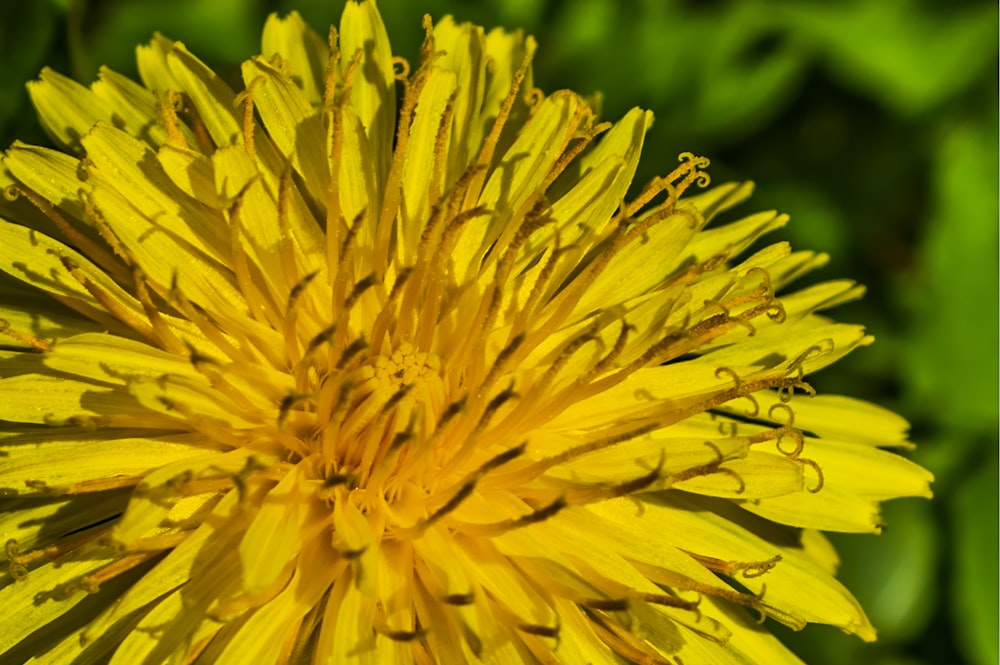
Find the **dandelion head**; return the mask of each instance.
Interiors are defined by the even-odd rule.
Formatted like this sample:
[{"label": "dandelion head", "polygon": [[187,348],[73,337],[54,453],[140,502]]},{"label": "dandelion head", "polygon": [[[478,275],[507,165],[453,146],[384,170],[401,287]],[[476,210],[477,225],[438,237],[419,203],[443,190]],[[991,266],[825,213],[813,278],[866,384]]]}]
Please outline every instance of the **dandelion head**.
[{"label": "dandelion head", "polygon": [[544,93],[533,86],[531,37],[428,17],[419,62],[394,57],[374,0],[348,0],[339,27],[319,36],[295,14],[267,19],[260,54],[244,62],[236,91],[180,44],[160,36],[138,50],[140,83],[105,69],[89,88],[46,69],[28,91],[57,150],[15,142],[2,156],[3,215],[0,228],[0,516],[7,571],[0,592],[6,616],[0,647],[6,662],[219,663],[798,663],[766,627],[825,622],[869,641],[876,634],[856,601],[834,577],[838,559],[821,531],[878,532],[880,500],[929,494],[929,473],[883,448],[906,446],[906,422],[885,410],[845,396],[816,395],[808,375],[871,341],[860,326],[836,323],[818,312],[862,294],[854,282],[836,280],[797,290],[789,285],[827,257],[757,240],[786,221],[774,212],[733,219],[727,211],[751,194],[746,182],[709,187],[708,160],[688,153],[643,188],[630,189],[651,113],[637,109],[610,123],[574,92]]}]

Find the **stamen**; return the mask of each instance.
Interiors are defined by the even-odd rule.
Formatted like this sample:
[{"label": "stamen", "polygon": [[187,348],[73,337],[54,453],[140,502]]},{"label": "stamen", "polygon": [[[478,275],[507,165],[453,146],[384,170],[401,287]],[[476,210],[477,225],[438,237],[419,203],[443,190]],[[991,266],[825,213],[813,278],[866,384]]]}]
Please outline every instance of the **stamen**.
[{"label": "stamen", "polygon": [[[805,440],[804,436],[800,430],[789,427],[783,427],[774,431],[775,444],[778,451],[790,459],[797,459],[804,448]],[[794,445],[793,451],[789,452],[785,451],[781,446],[783,440],[786,436],[792,438]]]},{"label": "stamen", "polygon": [[[366,221],[367,215],[367,208],[361,210],[355,217],[348,229],[348,233],[343,240],[339,249],[339,260],[340,264],[347,264],[349,259],[353,257],[353,252],[356,245],[355,241],[360,231],[363,227]],[[338,279],[341,277],[338,271]]]},{"label": "stamen", "polygon": [[468,398],[467,393],[457,400],[449,404],[438,419],[435,428],[434,433],[442,432],[449,422],[460,413],[464,412]]},{"label": "stamen", "polygon": [[9,561],[9,571],[12,577],[19,580],[24,578],[29,574],[28,566],[42,562],[50,561],[90,543],[95,542],[107,535],[111,529],[111,525],[106,525],[63,538],[52,545],[25,553],[21,552],[20,545],[15,538],[8,539],[5,544],[5,552]]},{"label": "stamen", "polygon": [[559,454],[543,459],[538,464],[541,471],[569,461],[587,453],[605,449],[622,442],[634,439],[663,427],[659,422],[653,422],[632,427],[616,433],[609,432],[604,436],[592,441],[574,447]]},{"label": "stamen", "polygon": [[234,430],[228,426],[213,421],[206,417],[194,413],[188,405],[164,396],[157,396],[157,401],[168,411],[176,411],[187,424],[196,430],[201,432],[209,437],[236,447],[242,447],[246,445],[245,440]]},{"label": "stamen", "polygon": [[234,108],[243,105],[243,116],[242,127],[244,147],[246,153],[252,162],[256,162],[255,140],[254,133],[255,124],[253,95],[257,87],[266,82],[266,78],[262,74],[253,79],[243,92],[237,94],[233,101]]},{"label": "stamen", "polygon": [[517,629],[525,633],[532,635],[554,639],[558,640],[561,628],[558,624],[554,626],[548,626],[522,623],[517,625]]},{"label": "stamen", "polygon": [[[575,129],[571,137],[573,141],[572,145],[565,144],[561,147],[562,153],[549,170],[538,191],[547,191],[552,184],[565,170],[592,142],[596,138],[614,126],[609,122],[603,122],[591,127],[594,118],[592,110],[585,106],[579,109],[576,115],[566,126]],[[540,95],[539,102],[544,99],[544,94],[539,91]]]},{"label": "stamen", "polygon": [[780,410],[785,412],[787,416],[786,420],[782,425],[783,428],[794,428],[795,411],[786,403],[778,403],[771,406],[768,411],[768,419],[778,422],[775,411]]},{"label": "stamen", "polygon": [[524,102],[529,108],[528,117],[533,116],[535,112],[545,98],[544,91],[537,87],[535,87],[524,94]]},{"label": "stamen", "polygon": [[[335,104],[335,96],[338,84],[340,53],[338,46],[338,34],[336,26],[331,25],[328,32],[328,49],[329,55],[324,76],[324,90],[323,109],[329,109],[333,108]],[[331,171],[335,176],[338,171]]]},{"label": "stamen", "polygon": [[797,457],[795,461],[799,462],[813,469],[817,475],[817,482],[815,486],[807,488],[807,491],[811,493],[817,493],[822,490],[825,480],[823,472],[818,463],[813,460],[807,458]]},{"label": "stamen", "polygon": [[12,338],[30,347],[34,352],[44,353],[51,350],[51,344],[47,341],[37,336],[17,331],[11,328],[9,321],[0,318],[0,335]]},{"label": "stamen", "polygon": [[384,302],[379,313],[371,327],[371,345],[375,348],[381,348],[390,327],[395,322],[398,302],[406,284],[413,273],[413,267],[403,267],[397,273],[388,297]]},{"label": "stamen", "polygon": [[[108,273],[120,279],[126,274],[123,268],[122,262],[118,260],[103,248],[81,233],[68,222],[52,203],[22,184],[13,184],[5,187],[5,195],[8,200],[15,200],[19,196],[23,196],[52,222],[67,241],[69,245],[75,247],[98,265],[102,266]],[[85,212],[89,203],[89,197],[83,197]]]},{"label": "stamen", "polygon": [[487,375],[480,385],[479,390],[484,393],[490,389],[499,376],[506,368],[507,364],[524,341],[526,334],[522,332],[514,337],[501,351],[495,359]]},{"label": "stamen", "polygon": [[418,533],[421,533],[443,517],[454,510],[467,498],[471,495],[475,488],[478,478],[472,478],[464,483],[454,495],[442,506],[419,524]]},{"label": "stamen", "polygon": [[417,538],[430,526],[455,509],[467,498],[472,494],[481,478],[491,471],[515,459],[524,453],[526,446],[526,442],[504,451],[485,462],[464,480],[455,493],[444,505],[418,524],[412,529],[407,531],[415,533]]},{"label": "stamen", "polygon": [[409,78],[411,69],[410,64],[406,58],[399,56],[395,56],[392,60],[394,75],[395,80],[402,82],[407,80]]},{"label": "stamen", "polygon": [[291,289],[286,307],[283,335],[285,346],[286,357],[291,364],[296,365],[302,360],[299,354],[299,338],[297,334],[299,310],[297,306],[300,298],[305,290],[320,272],[316,270],[301,278]]},{"label": "stamen", "polygon": [[466,435],[458,434],[457,439],[463,441],[462,445],[445,463],[441,473],[448,474],[463,462],[465,462],[479,444],[481,435],[485,431],[496,412],[507,402],[520,397],[511,384],[509,387],[492,398],[483,411],[472,430]]},{"label": "stamen", "polygon": [[755,578],[766,574],[776,567],[782,560],[780,553],[768,559],[757,561],[728,561],[691,552],[686,553],[713,572],[733,578],[738,574],[745,578]]},{"label": "stamen", "polygon": [[720,420],[718,424],[718,430],[721,435],[726,438],[733,438],[737,436],[739,426],[734,420]]},{"label": "stamen", "polygon": [[[237,363],[256,362],[256,357],[246,348],[250,345],[248,340],[239,327],[229,327],[224,334],[219,326],[212,322],[201,307],[190,302],[186,295],[179,285],[179,275],[175,270],[167,296],[168,301],[175,307],[190,321],[196,325],[206,338],[222,351],[232,360]],[[229,336],[234,336],[243,348],[238,348],[229,340]]]},{"label": "stamen", "polygon": [[603,358],[588,372],[588,376],[597,376],[603,373],[606,369],[610,368],[624,350],[627,343],[629,333],[637,331],[636,327],[629,324],[622,318],[619,334],[614,345],[607,355]]},{"label": "stamen", "polygon": [[591,609],[610,612],[617,612],[628,611],[629,607],[629,598],[619,598],[617,599],[584,599],[578,603]]},{"label": "stamen", "polygon": [[735,395],[733,399],[745,399],[751,403],[751,408],[745,412],[746,416],[752,418],[756,417],[760,411],[759,403],[753,394],[742,390],[742,379],[736,371],[728,367],[718,367],[715,373],[716,378],[721,378],[724,376],[728,376],[732,378],[735,384],[732,390],[733,394]]},{"label": "stamen", "polygon": [[128,308],[118,299],[93,282],[70,258],[51,249],[47,251],[57,256],[64,267],[77,282],[95,298],[105,311],[114,316],[121,322],[149,339],[156,340],[157,336],[151,326]]},{"label": "stamen", "polygon": [[427,629],[419,628],[417,630],[411,631],[379,631],[379,633],[394,641],[403,642],[411,642],[421,640],[427,635]]},{"label": "stamen", "polygon": [[381,215],[377,220],[372,264],[382,271],[389,263],[390,241],[396,216],[399,210],[402,185],[403,168],[408,148],[413,118],[421,93],[429,78],[432,70],[432,64],[441,53],[428,54],[425,50],[419,68],[412,80],[403,81],[403,98],[398,117],[395,146],[383,196]]},{"label": "stamen", "polygon": [[527,526],[544,521],[554,516],[569,505],[565,497],[561,496],[550,503],[527,514],[517,518],[513,518],[494,523],[482,524],[472,524],[464,523],[456,527],[464,533],[475,536],[484,537],[494,537]]},{"label": "stamen", "polygon": [[595,621],[591,625],[597,637],[616,653],[629,662],[645,665],[670,665],[670,663],[651,650],[653,649],[632,634],[629,629],[619,626],[615,622]]},{"label": "stamen", "polygon": [[710,162],[706,157],[698,157],[689,152],[680,153],[678,159],[681,165],[665,177],[654,178],[647,184],[637,199],[628,204],[624,211],[626,216],[633,217],[659,193],[666,191],[668,195],[666,202],[661,207],[671,205],[677,201],[690,184],[695,183],[700,187],[708,186],[710,179],[709,174],[703,170],[709,166]]},{"label": "stamen", "polygon": [[643,592],[634,592],[635,597],[648,603],[691,611],[698,611],[701,599],[694,601],[687,601],[679,597],[663,594],[659,594]]},{"label": "stamen", "polygon": [[279,244],[279,252],[285,284],[299,283],[298,270],[296,259],[297,250],[295,244],[289,216],[290,199],[292,195],[293,182],[292,178],[293,168],[290,162],[286,162],[285,167],[280,175],[277,206],[278,216]]},{"label": "stamen", "polygon": [[293,393],[288,395],[281,401],[277,423],[279,429],[283,428],[286,421],[292,410],[301,403],[313,401],[317,398],[317,394],[297,394]]},{"label": "stamen", "polygon": [[[475,161],[477,165],[487,166],[491,163],[501,135],[515,103],[517,100],[519,91],[529,69],[532,56],[529,50],[525,55],[521,65],[513,76],[509,90],[500,108],[489,133],[483,141],[479,155]],[[472,207],[477,202],[485,182],[486,171],[482,170],[474,179],[467,191],[463,207]]]},{"label": "stamen", "polygon": [[472,165],[466,169],[458,179],[445,193],[442,199],[431,206],[429,218],[422,231],[418,247],[417,259],[420,264],[431,262],[435,257],[444,255],[439,245],[442,239],[439,233],[445,220],[453,220],[463,211],[460,206],[475,176],[487,170],[486,165]]},{"label": "stamen", "polygon": [[443,189],[446,184],[445,180],[447,167],[450,132],[452,127],[458,90],[454,90],[448,99],[435,136],[432,175],[429,181],[428,194],[428,202],[433,205],[439,200]]},{"label": "stamen", "polygon": [[79,579],[77,588],[93,594],[99,591],[102,584],[146,562],[162,553],[158,550],[130,552],[109,564]]},{"label": "stamen", "polygon": [[[362,337],[359,337],[350,343],[341,353],[335,365],[335,370],[342,370],[359,354],[369,347],[369,342]],[[332,361],[333,356],[330,357]]]},{"label": "stamen", "polygon": [[182,126],[177,114],[183,107],[183,97],[175,91],[167,90],[157,96],[158,109],[160,114],[160,119],[168,135],[167,144],[181,148],[190,148],[181,128]]},{"label": "stamen", "polygon": [[661,451],[660,459],[656,467],[646,474],[635,479],[608,486],[601,486],[571,491],[566,495],[566,501],[571,505],[581,505],[597,501],[626,496],[639,492],[648,488],[664,477],[662,470],[666,458],[665,451]]},{"label": "stamen", "polygon": [[449,594],[441,597],[442,602],[449,605],[460,606],[465,606],[473,604],[475,600],[475,595],[472,591],[468,593],[460,594]]},{"label": "stamen", "polygon": [[181,341],[174,331],[165,321],[158,307],[154,304],[148,288],[146,276],[138,266],[134,265],[132,271],[132,280],[135,287],[135,294],[140,302],[161,347],[177,355],[182,355],[186,350],[190,351],[193,347],[190,343]]},{"label": "stamen", "polygon": [[[340,198],[340,181],[344,136],[342,109],[338,106],[332,106],[336,76],[337,66],[331,54],[331,63],[328,67],[324,101],[325,107],[329,109],[326,119],[327,125],[330,181],[326,195],[325,234],[326,238],[325,249],[329,284],[334,284],[340,274],[341,257],[344,252],[340,237],[344,223]],[[331,26],[331,40],[335,34],[335,30]]]},{"label": "stamen", "polygon": [[211,155],[216,149],[214,141],[196,105],[191,103],[190,97],[185,93],[178,93],[179,102],[176,102],[178,110],[186,114],[188,119],[187,124],[192,131],[197,141],[202,152],[207,155]]},{"label": "stamen", "polygon": [[322,346],[329,343],[332,339],[337,329],[337,324],[333,323],[315,335],[309,342],[307,346],[306,353],[304,354],[303,361],[310,357]]}]

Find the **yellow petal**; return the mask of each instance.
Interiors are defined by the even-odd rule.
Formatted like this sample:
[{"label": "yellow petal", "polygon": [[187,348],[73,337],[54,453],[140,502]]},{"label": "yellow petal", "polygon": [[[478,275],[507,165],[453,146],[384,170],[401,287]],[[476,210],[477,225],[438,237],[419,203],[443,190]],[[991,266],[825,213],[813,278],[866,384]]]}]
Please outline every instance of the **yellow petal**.
[{"label": "yellow petal", "polygon": [[117,649],[111,660],[112,665],[130,665],[143,662],[170,662],[172,658],[183,658],[191,646],[217,632],[224,624],[213,617],[212,610],[218,603],[218,599],[232,597],[240,588],[240,562],[237,548],[232,547],[233,538],[246,526],[246,517],[238,511],[234,512],[237,501],[236,492],[231,492],[218,503],[214,512],[215,526],[209,521],[199,526],[197,530],[207,532],[204,541],[192,543],[198,546],[187,577],[199,580],[198,584],[183,585],[159,600],[139,622]]},{"label": "yellow petal", "polygon": [[86,333],[65,339],[54,345],[42,358],[46,366],[62,372],[109,383],[125,385],[132,378],[156,378],[168,374],[183,376],[196,381],[200,380],[207,385],[208,381],[196,371],[189,360],[163,351],[147,344],[124,338],[102,333]]},{"label": "yellow petal", "polygon": [[[128,500],[128,488],[89,495],[83,500],[77,497],[55,495],[47,500],[41,500],[36,496],[20,499],[11,497],[4,493],[5,509],[0,515],[0,536],[4,542],[15,541],[21,553],[48,547],[68,535],[77,532],[83,527],[101,524],[116,516],[121,514]],[[29,434],[35,431],[21,428],[17,431]]]},{"label": "yellow petal", "polygon": [[695,193],[685,196],[685,200],[699,210],[708,223],[719,214],[741,203],[751,197],[754,187],[752,182],[744,182],[738,183],[734,182],[716,186],[705,191]]},{"label": "yellow petal", "polygon": [[[16,179],[47,200],[54,202],[62,210],[77,219],[85,219],[85,208],[78,194],[82,184],[79,174],[80,161],[76,158],[59,151],[26,144],[17,141],[4,153],[3,164]],[[76,138],[78,145],[82,134]]]},{"label": "yellow petal", "polygon": [[696,262],[702,262],[722,252],[732,257],[743,251],[762,235],[785,225],[788,220],[787,215],[779,215],[773,212],[761,212],[745,218],[739,221],[715,228],[708,229],[698,234],[687,247],[685,255],[690,256]]},{"label": "yellow petal", "polygon": [[[157,148],[166,143],[168,137],[166,128],[160,120],[160,113],[156,96],[148,89],[128,78],[105,67],[101,67],[98,72],[99,79],[90,86],[96,96],[106,101],[115,114],[113,118],[99,118],[110,123],[136,137],[141,139],[152,147]],[[195,139],[189,128],[180,122],[178,128],[189,144],[193,144]]]},{"label": "yellow petal", "polygon": [[146,88],[155,93],[162,93],[169,90],[179,90],[180,88],[167,63],[167,56],[175,42],[157,33],[149,44],[138,46],[136,50],[137,64],[141,79]]},{"label": "yellow petal", "polygon": [[62,556],[30,571],[25,578],[0,588],[0,601],[4,608],[4,630],[0,632],[0,652],[5,652],[43,625],[56,620],[87,597],[86,584],[82,579],[119,557],[111,548],[93,547],[86,558],[81,558],[74,552]]},{"label": "yellow petal", "polygon": [[[560,231],[560,243],[567,246],[601,231],[624,199],[637,168],[646,132],[652,124],[653,113],[634,107],[599,139],[595,147],[580,157],[575,166],[580,172],[573,177],[561,176],[573,183],[571,188],[555,200],[551,207],[551,214]],[[547,244],[551,238],[549,226],[531,238],[531,244]],[[556,180],[549,195],[558,194],[566,185],[561,180]]]},{"label": "yellow petal", "polygon": [[446,175],[446,182],[449,186],[464,172],[476,156],[482,140],[484,127],[478,116],[482,107],[485,90],[486,69],[484,32],[482,28],[468,23],[456,24],[451,16],[446,16],[434,25],[433,34],[436,48],[443,53],[437,62],[441,68],[455,74],[457,95],[454,104],[452,128],[453,139],[449,142]]},{"label": "yellow petal", "polygon": [[[123,389],[100,383],[57,376],[47,373],[25,373],[0,379],[0,419],[16,422],[55,425],[74,423],[99,423],[110,414],[114,414],[115,418],[147,418],[149,414]],[[168,426],[164,420],[148,419],[146,423],[151,427]]]},{"label": "yellow petal", "polygon": [[[222,147],[241,141],[241,126],[236,114],[235,95],[219,76],[186,49],[182,43],[171,43],[171,48],[165,54],[165,64],[170,76],[168,89],[173,89],[185,93],[189,96],[208,132],[217,147]],[[163,48],[167,45],[155,42],[157,49]],[[160,70],[165,66],[160,64]]]},{"label": "yellow petal", "polygon": [[111,122],[116,109],[106,100],[80,84],[48,68],[43,68],[39,81],[28,82],[28,90],[43,126],[51,137],[62,146],[74,152],[81,152],[80,138],[98,121]]},{"label": "yellow petal", "polygon": [[287,563],[299,554],[301,547],[312,540],[327,523],[325,510],[313,500],[313,493],[305,482],[305,465],[298,464],[270,491],[240,542],[239,550],[243,571],[243,587],[248,594],[258,594],[271,586]]},{"label": "yellow petal", "polygon": [[[909,425],[905,419],[889,410],[855,398],[839,395],[822,394],[809,397],[796,398],[787,404],[794,413],[794,426],[813,433],[820,437],[853,443],[861,443],[878,446],[913,447],[907,440]],[[760,393],[754,396],[759,400],[761,415],[772,413],[771,409],[781,402],[777,394]],[[773,411],[775,416],[784,416],[783,411]]]},{"label": "yellow petal", "polygon": [[358,81],[351,87],[351,100],[371,146],[375,176],[381,190],[387,177],[391,157],[396,114],[395,78],[392,55],[388,37],[381,17],[374,1],[352,1],[345,3],[340,25],[341,68],[346,70],[356,56],[360,58],[356,75]]},{"label": "yellow petal", "polygon": [[406,160],[403,167],[402,199],[396,227],[400,243],[401,259],[404,265],[414,264],[421,234],[425,224],[430,218],[431,206],[444,191],[444,164],[439,164],[437,136],[447,110],[454,101],[451,96],[456,92],[457,81],[454,73],[440,67],[433,67],[422,87],[410,131]]},{"label": "yellow petal", "polygon": [[315,113],[309,99],[287,74],[259,57],[243,62],[242,73],[245,84],[253,90],[253,103],[279,153],[289,160],[297,172],[301,174],[308,190],[318,196],[326,196],[329,180],[328,158],[324,152],[324,144],[316,139],[322,135],[324,130],[321,115]]},{"label": "yellow petal", "polygon": [[525,63],[529,63],[515,100],[506,126],[500,140],[501,149],[510,142],[510,138],[524,123],[529,113],[527,95],[534,88],[533,73],[530,63],[537,48],[535,39],[520,32],[509,32],[496,28],[487,32],[485,43],[486,56],[494,65],[487,70],[483,103],[478,120],[483,126],[481,132],[485,136],[496,118],[511,89],[517,73]]},{"label": "yellow petal", "polygon": [[[292,578],[280,594],[256,610],[234,635],[223,652],[210,660],[218,665],[281,662],[278,657],[289,648],[289,638],[296,635],[297,623],[320,602],[328,587],[345,570],[343,561],[337,559],[320,537],[305,540]],[[308,636],[298,633],[298,640],[305,640]]]},{"label": "yellow petal", "polygon": [[[662,539],[683,550],[727,562],[765,562],[780,554],[781,558],[770,571],[760,575],[733,573],[738,582],[754,593],[760,593],[766,584],[766,591],[761,601],[765,607],[775,609],[780,620],[795,622],[817,622],[830,624],[867,639],[874,639],[874,631],[857,602],[841,584],[806,558],[795,554],[792,549],[781,549],[741,526],[738,518],[732,519],[733,510],[719,514],[720,504],[711,504],[714,510],[704,510],[700,504],[674,492],[649,494],[639,518],[649,534],[664,534]],[[619,515],[637,514],[635,508],[623,505]]]},{"label": "yellow petal", "polygon": [[753,450],[744,458],[729,460],[722,464],[719,472],[698,476],[675,484],[676,489],[708,496],[736,499],[753,499],[789,495],[800,492],[805,486],[803,465],[779,455]]},{"label": "yellow petal", "polygon": [[144,538],[158,534],[162,523],[174,506],[198,489],[208,492],[206,499],[221,489],[228,489],[234,485],[232,478],[248,467],[248,460],[252,457],[261,464],[274,461],[246,449],[237,449],[227,452],[215,452],[200,455],[162,466],[145,477],[133,494],[123,517],[113,527],[112,536],[115,541],[128,547],[140,542]]},{"label": "yellow petal", "polygon": [[675,268],[677,259],[685,254],[683,250],[696,233],[696,229],[691,227],[690,218],[685,215],[674,215],[655,225],[639,238],[633,241],[614,257],[606,268],[588,288],[575,311],[580,314],[585,314],[603,306],[607,307],[626,302],[661,284]]},{"label": "yellow petal", "polygon": [[190,197],[214,209],[222,208],[223,203],[215,189],[213,162],[199,151],[168,144],[162,146],[157,153],[157,158],[164,171],[174,185]]},{"label": "yellow petal", "polygon": [[457,242],[453,255],[455,278],[460,285],[473,271],[477,271],[483,254],[502,229],[497,226],[517,212],[539,188],[583,122],[584,102],[577,96],[567,91],[547,97],[539,106],[489,177],[479,197],[478,204],[497,212],[492,220],[485,217],[472,221]]},{"label": "yellow petal", "polygon": [[[216,532],[210,524],[202,524],[192,532],[178,545],[169,551],[167,555],[133,585],[114,603],[105,608],[84,630],[81,641],[84,645],[100,639],[110,627],[127,621],[131,614],[145,607],[184,584],[190,579],[192,570],[198,563],[209,537]],[[237,493],[233,492],[221,499],[210,513],[220,516],[228,515],[234,508],[238,499]]]},{"label": "yellow petal", "polygon": [[[0,438],[0,454],[4,459],[4,472],[0,482],[0,494],[9,490],[27,494],[29,486],[36,492],[58,492],[72,490],[66,486],[108,479],[138,477],[164,464],[193,457],[212,447],[203,435],[181,434],[161,434],[151,430],[118,431],[113,438],[102,433],[72,428],[76,431],[36,432]],[[37,487],[36,482],[45,482],[44,487]]]},{"label": "yellow petal", "polygon": [[900,456],[867,445],[836,442],[824,439],[810,440],[806,442],[802,456],[815,462],[822,471],[824,481],[821,491],[793,496],[761,499],[759,503],[746,503],[746,509],[773,521],[789,525],[832,531],[879,533],[883,525],[879,512],[879,502],[892,498],[907,496],[931,497],[930,482],[934,479],[931,474],[918,465]]},{"label": "yellow petal", "polygon": [[321,661],[335,665],[377,665],[380,652],[375,648],[376,638],[372,630],[374,610],[374,600],[360,591],[350,575],[341,575],[334,581],[326,606],[316,650],[318,654],[327,656]]},{"label": "yellow petal", "polygon": [[341,236],[346,235],[346,229],[361,219],[361,228],[357,232],[359,238],[369,242],[374,238],[375,221],[378,214],[376,203],[385,177],[378,169],[377,154],[361,118],[353,106],[344,106],[339,129],[331,123],[327,133],[327,152],[334,155],[334,144],[336,140],[342,141],[338,180],[338,196],[341,220],[333,220],[329,223],[346,224],[340,232]]},{"label": "yellow petal", "polygon": [[[94,200],[122,241],[134,249],[162,240],[163,235],[182,240],[192,247],[185,246],[186,253],[191,254],[191,248],[196,249],[217,261],[225,261],[228,256],[224,222],[219,213],[182,194],[164,172],[152,150],[127,134],[107,124],[99,123],[81,140],[87,152],[89,178],[100,178],[101,183],[91,182]],[[131,215],[144,217],[143,222],[135,222],[136,228],[124,228],[120,218],[127,214],[117,205],[112,207],[111,198],[103,195],[110,190],[117,191],[128,203]],[[133,233],[149,233],[145,243],[137,243]]]},{"label": "yellow petal", "polygon": [[329,51],[326,41],[304,22],[297,11],[293,11],[287,16],[282,18],[275,14],[270,15],[264,25],[262,37],[262,56],[269,61],[275,54],[279,54],[289,67],[291,78],[303,92],[306,98],[314,108],[322,102],[325,83],[325,73],[329,58]]},{"label": "yellow petal", "polygon": [[[0,282],[0,320],[6,321],[10,330],[51,341],[83,333],[100,331],[102,326],[77,314],[53,301],[45,307],[39,307],[39,293]],[[30,344],[12,337],[4,340],[4,346],[29,351]]]}]

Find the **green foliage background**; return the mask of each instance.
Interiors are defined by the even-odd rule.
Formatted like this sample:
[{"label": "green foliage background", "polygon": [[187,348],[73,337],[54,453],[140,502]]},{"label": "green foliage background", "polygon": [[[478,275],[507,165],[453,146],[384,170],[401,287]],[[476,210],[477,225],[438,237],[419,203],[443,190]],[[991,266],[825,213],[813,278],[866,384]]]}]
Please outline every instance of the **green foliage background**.
[{"label": "green foliage background", "polygon": [[[881,635],[878,644],[868,645],[821,626],[797,633],[775,628],[808,662],[820,665],[996,664],[998,660],[998,168],[998,6],[991,1],[873,0],[380,0],[395,51],[416,61],[422,13],[527,30],[539,39],[535,81],[545,91],[568,87],[586,94],[603,92],[603,116],[614,120],[635,104],[652,109],[657,117],[640,169],[640,180],[671,170],[678,152],[689,150],[712,157],[713,180],[752,179],[759,185],[750,210],[775,208],[791,214],[793,222],[782,234],[796,246],[829,252],[834,259],[818,278],[851,277],[869,285],[867,298],[836,313],[839,319],[864,322],[879,342],[816,377],[819,390],[859,395],[895,409],[912,421],[917,459],[937,474],[935,501],[902,500],[885,507],[889,528],[881,537],[849,536],[835,538],[843,558],[842,577],[864,603]],[[206,62],[224,72],[259,49],[259,29],[268,12],[298,9],[322,35],[339,16],[341,0],[1,0],[0,5],[0,144],[17,138],[46,144],[22,86],[46,64],[89,83],[101,64],[134,76],[134,45],[148,40],[155,30],[184,42]]]}]

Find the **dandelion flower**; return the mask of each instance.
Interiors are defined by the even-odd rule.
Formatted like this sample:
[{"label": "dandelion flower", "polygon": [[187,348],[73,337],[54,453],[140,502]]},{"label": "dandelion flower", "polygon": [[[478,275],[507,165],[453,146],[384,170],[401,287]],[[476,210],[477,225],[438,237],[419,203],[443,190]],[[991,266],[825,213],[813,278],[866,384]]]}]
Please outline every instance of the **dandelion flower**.
[{"label": "dandelion flower", "polygon": [[843,280],[790,291],[788,284],[826,259],[777,243],[744,257],[744,251],[786,218],[770,212],[726,222],[724,212],[750,195],[749,183],[705,188],[707,159],[684,153],[676,169],[628,197],[650,113],[636,109],[610,124],[575,92],[541,93],[532,84],[532,38],[429,18],[418,67],[394,56],[374,1],[349,0],[339,27],[324,40],[295,14],[266,21],[261,54],[242,63],[243,90],[234,91],[181,44],[159,36],[137,51],[141,84],[106,69],[89,89],[47,69],[28,88],[43,124],[61,151],[16,142],[2,157],[7,219],[0,224],[3,349],[0,353],[0,500],[7,573],[0,595],[5,617],[0,646],[4,662],[219,663],[799,663],[765,628],[825,622],[870,641],[876,634],[856,601],[834,577],[838,559],[820,531],[878,532],[880,500],[929,495],[929,473],[882,447],[905,446],[906,423],[891,413],[847,397],[814,394],[806,376],[871,341],[860,326],[834,323],[817,312],[861,295],[861,287]]}]

